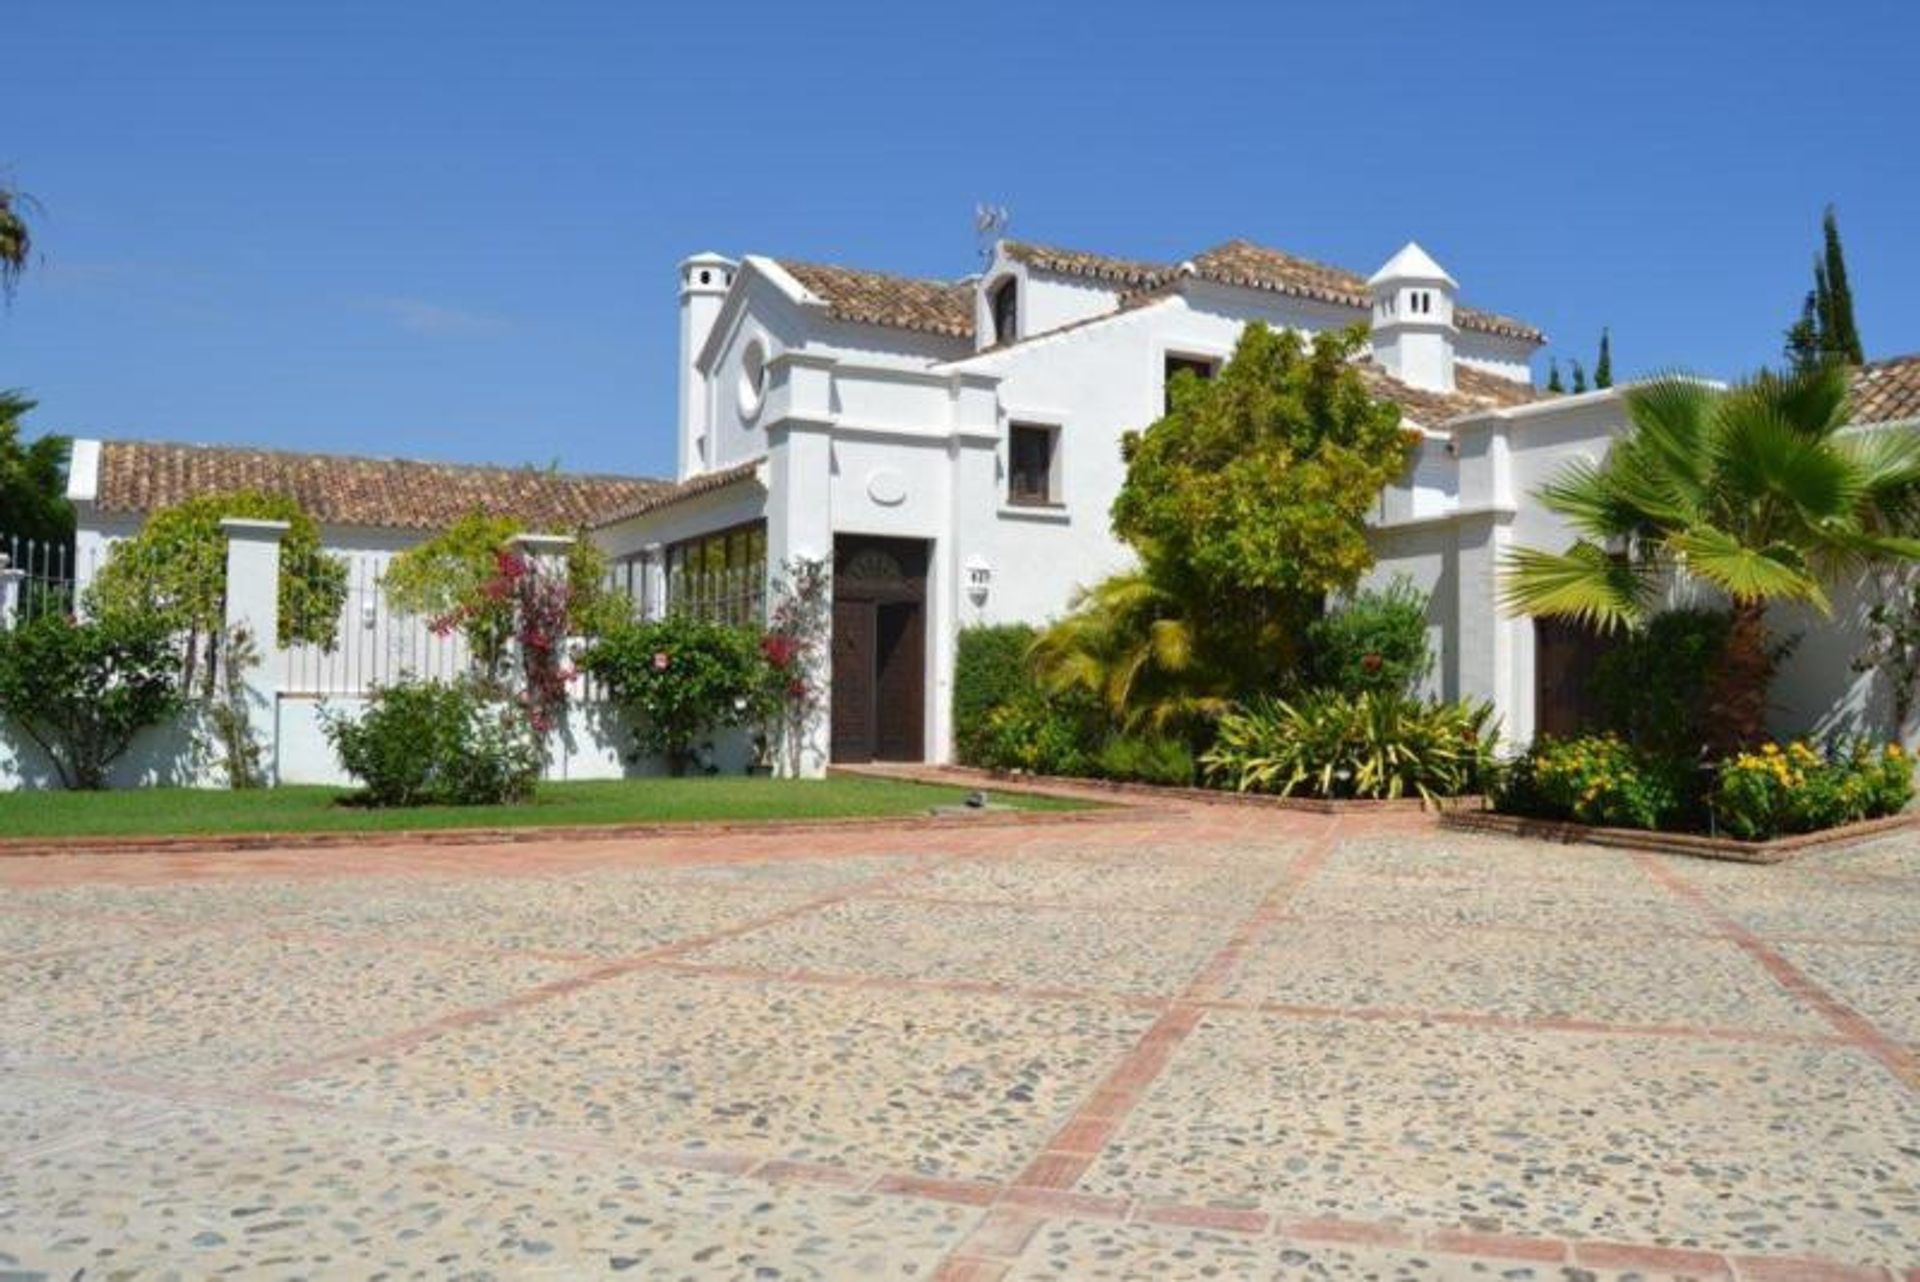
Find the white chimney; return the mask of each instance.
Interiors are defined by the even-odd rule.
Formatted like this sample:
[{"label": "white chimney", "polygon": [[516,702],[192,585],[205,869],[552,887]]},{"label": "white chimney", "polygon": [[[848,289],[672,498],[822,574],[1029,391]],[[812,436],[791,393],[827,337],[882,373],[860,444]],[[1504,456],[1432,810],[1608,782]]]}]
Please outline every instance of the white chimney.
[{"label": "white chimney", "polygon": [[1454,312],[1457,284],[1417,243],[1409,242],[1368,281],[1372,304],[1371,344],[1374,360],[1402,383],[1418,389],[1448,392],[1454,390],[1455,323]]},{"label": "white chimney", "polygon": [[688,258],[680,264],[680,352],[678,422],[679,436],[678,473],[680,480],[709,470],[705,453],[710,407],[706,378],[695,365],[717,318],[738,266],[735,261],[709,251]]}]

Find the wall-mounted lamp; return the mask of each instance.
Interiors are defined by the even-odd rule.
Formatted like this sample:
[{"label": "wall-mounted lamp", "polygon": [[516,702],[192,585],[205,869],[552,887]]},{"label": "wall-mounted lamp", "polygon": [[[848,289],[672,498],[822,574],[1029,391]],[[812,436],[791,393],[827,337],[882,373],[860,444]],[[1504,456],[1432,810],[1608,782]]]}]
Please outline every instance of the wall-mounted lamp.
[{"label": "wall-mounted lamp", "polygon": [[976,556],[968,559],[964,567],[966,592],[969,598],[976,607],[984,605],[989,596],[993,572],[991,566],[982,558]]}]

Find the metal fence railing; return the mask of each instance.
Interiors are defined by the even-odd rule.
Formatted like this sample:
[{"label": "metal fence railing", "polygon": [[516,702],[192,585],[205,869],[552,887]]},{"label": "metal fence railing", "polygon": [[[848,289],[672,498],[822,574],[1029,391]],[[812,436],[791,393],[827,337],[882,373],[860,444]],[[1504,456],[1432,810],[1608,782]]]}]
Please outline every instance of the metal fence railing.
[{"label": "metal fence railing", "polygon": [[47,613],[74,613],[81,584],[74,545],[66,541],[33,539],[0,532],[0,570],[19,571],[14,620],[21,624]]}]

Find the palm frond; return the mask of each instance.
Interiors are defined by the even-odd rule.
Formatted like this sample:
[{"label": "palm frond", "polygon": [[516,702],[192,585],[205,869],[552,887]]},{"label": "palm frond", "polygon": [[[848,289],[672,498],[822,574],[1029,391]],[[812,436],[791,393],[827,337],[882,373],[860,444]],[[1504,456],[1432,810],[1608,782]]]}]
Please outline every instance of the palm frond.
[{"label": "palm frond", "polygon": [[[1789,509],[1810,527],[1845,518],[1855,507],[1863,490],[1860,472],[1849,457],[1832,448],[1825,438],[1812,435],[1789,418],[1781,407],[1748,394],[1729,399],[1719,418],[1713,445],[1714,464],[1719,485],[1717,504],[1735,521],[1752,525],[1764,519],[1784,517]],[[1756,541],[1773,532],[1749,528],[1748,541]]]},{"label": "palm frond", "polygon": [[1510,550],[1501,563],[1500,605],[1512,614],[1569,618],[1603,631],[1636,624],[1644,618],[1653,595],[1650,571],[1609,554],[1599,545],[1582,541],[1560,554],[1525,547]]},{"label": "palm frond", "polygon": [[1831,609],[1825,593],[1803,555],[1792,545],[1777,542],[1760,548],[1748,546],[1732,533],[1710,527],[1700,527],[1673,535],[1668,542],[1689,573],[1719,588],[1737,600],[1784,600],[1806,602],[1827,613]]}]

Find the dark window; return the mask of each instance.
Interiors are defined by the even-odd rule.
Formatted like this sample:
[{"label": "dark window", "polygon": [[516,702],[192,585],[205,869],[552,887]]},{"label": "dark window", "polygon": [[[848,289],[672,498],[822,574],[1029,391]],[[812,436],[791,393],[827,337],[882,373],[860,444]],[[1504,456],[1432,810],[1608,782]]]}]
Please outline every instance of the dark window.
[{"label": "dark window", "polygon": [[990,305],[995,342],[1004,344],[1016,341],[1017,333],[1018,291],[1017,279],[1009,277],[994,288],[990,295]]},{"label": "dark window", "polygon": [[1164,378],[1165,409],[1170,412],[1172,407],[1172,387],[1176,375],[1183,371],[1189,372],[1201,380],[1209,380],[1214,377],[1217,367],[1215,362],[1205,358],[1168,354],[1165,359]]},{"label": "dark window", "polygon": [[1053,499],[1052,472],[1055,449],[1055,431],[1049,427],[1015,424],[1010,427],[1009,446],[1009,501],[1014,504],[1031,505],[1048,505]]}]

